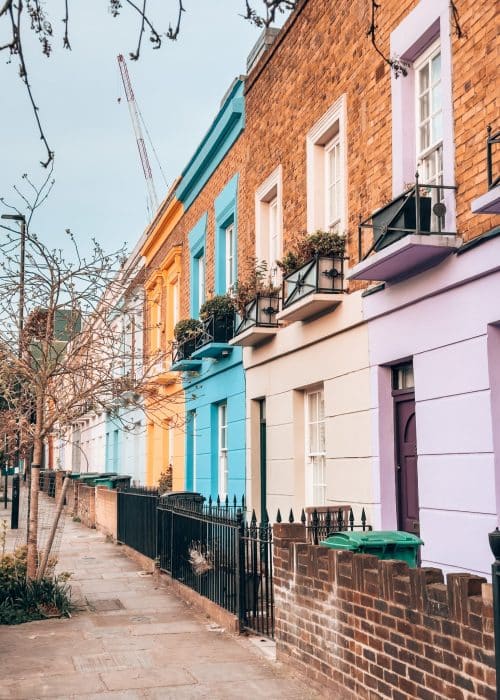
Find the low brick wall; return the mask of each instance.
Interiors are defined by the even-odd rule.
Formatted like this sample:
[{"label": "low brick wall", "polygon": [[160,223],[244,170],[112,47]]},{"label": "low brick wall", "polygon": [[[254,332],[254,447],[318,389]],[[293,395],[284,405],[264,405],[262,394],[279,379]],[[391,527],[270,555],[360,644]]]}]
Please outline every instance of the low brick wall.
[{"label": "low brick wall", "polygon": [[376,698],[435,700],[439,698],[496,698],[491,588],[483,578],[467,574],[449,574],[445,584],[442,570],[429,568],[409,569],[404,562],[382,561],[372,556],[334,550],[305,543],[305,528],[299,524],[279,524],[274,526],[274,568],[277,659],[291,663],[306,675],[328,689],[329,696],[341,700]]},{"label": "low brick wall", "polygon": [[84,525],[90,528],[96,528],[95,501],[95,487],[89,486],[79,482],[77,487],[78,497],[77,512],[76,514]]},{"label": "low brick wall", "polygon": [[95,525],[97,529],[116,540],[117,536],[117,492],[104,487],[97,487],[95,490]]}]

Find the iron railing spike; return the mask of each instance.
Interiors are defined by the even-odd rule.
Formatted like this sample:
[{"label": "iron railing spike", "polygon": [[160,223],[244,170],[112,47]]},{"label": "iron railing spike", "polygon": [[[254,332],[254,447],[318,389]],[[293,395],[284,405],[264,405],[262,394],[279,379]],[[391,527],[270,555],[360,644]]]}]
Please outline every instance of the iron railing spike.
[{"label": "iron railing spike", "polygon": [[220,496],[218,493],[216,503],[217,503],[217,507],[220,508]]},{"label": "iron railing spike", "polygon": [[276,521],[277,523],[281,523],[282,521],[282,517],[280,511],[280,509],[278,508],[276,517]]},{"label": "iron railing spike", "polygon": [[237,504],[237,498],[235,494],[234,493],[233,502],[233,507],[236,508]]},{"label": "iron railing spike", "polygon": [[349,518],[350,530],[353,531],[354,529],[354,522],[355,520],[353,510],[351,506],[349,514]]},{"label": "iron railing spike", "polygon": [[251,519],[252,524],[255,524],[257,522],[256,513],[255,515],[255,511],[253,508],[252,512]]},{"label": "iron railing spike", "polygon": [[304,526],[306,522],[306,517],[304,508],[302,508],[301,515],[301,522]]},{"label": "iron railing spike", "polygon": [[294,516],[292,508],[290,509],[289,518],[289,523],[294,523]]},{"label": "iron railing spike", "polygon": [[226,493],[225,502],[225,506],[227,510],[229,506],[229,499],[227,494]]},{"label": "iron railing spike", "polygon": [[268,524],[269,524],[269,517],[267,509],[266,508],[264,516],[265,520],[265,523]]}]

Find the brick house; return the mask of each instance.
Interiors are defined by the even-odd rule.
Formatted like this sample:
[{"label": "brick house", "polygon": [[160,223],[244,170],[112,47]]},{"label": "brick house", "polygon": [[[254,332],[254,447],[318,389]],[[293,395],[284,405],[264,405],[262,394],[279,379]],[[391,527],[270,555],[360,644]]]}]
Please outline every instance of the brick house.
[{"label": "brick house", "polygon": [[450,570],[488,571],[490,559],[486,534],[497,523],[499,439],[498,424],[499,309],[498,234],[498,187],[487,194],[485,147],[486,127],[496,119],[493,3],[462,2],[456,16],[446,0],[385,1],[376,14],[376,44],[385,56],[399,56],[408,75],[397,77],[366,37],[369,21],[365,2],[310,0],[300,4],[245,79],[246,164],[240,201],[239,247],[275,265],[298,232],[331,229],[346,234],[348,262],[342,294],[315,293],[279,313],[280,327],[244,348],[247,406],[247,498],[253,506],[273,512],[278,507],[349,503],[356,510],[365,507],[375,528],[408,530],[423,536],[423,561]]}]

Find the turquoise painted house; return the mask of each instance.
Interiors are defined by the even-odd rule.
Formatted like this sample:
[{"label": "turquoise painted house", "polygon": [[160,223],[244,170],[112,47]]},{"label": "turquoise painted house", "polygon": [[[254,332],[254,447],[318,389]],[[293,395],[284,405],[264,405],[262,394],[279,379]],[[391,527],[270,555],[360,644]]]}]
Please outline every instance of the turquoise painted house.
[{"label": "turquoise painted house", "polygon": [[[241,498],[245,491],[245,379],[242,361],[242,349],[227,344],[232,334],[232,321],[223,328],[208,325],[205,343],[172,368],[182,370],[186,417],[186,488],[214,498],[218,495]],[[244,114],[243,79],[237,79],[230,88],[213,123],[183,173],[175,195],[183,202],[185,213],[193,207],[199,207],[199,218],[189,234],[183,264],[189,263],[190,293],[189,307],[191,318],[199,318],[200,308],[208,296],[224,294],[236,283],[238,259],[238,209],[239,175],[236,167],[231,169],[231,157],[244,128]],[[223,161],[227,176],[223,185],[218,188],[211,179]],[[207,290],[206,278],[210,280],[211,289]],[[207,256],[213,268],[207,269]]]}]

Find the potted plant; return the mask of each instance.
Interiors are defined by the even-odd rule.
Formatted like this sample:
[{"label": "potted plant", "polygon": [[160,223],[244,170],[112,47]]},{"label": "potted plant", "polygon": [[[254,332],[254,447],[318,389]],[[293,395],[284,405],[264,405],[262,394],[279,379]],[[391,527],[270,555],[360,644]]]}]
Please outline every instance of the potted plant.
[{"label": "potted plant", "polygon": [[234,301],[228,293],[223,295],[216,295],[206,301],[202,306],[199,313],[200,319],[204,324],[205,329],[212,338],[212,342],[226,342],[231,338],[233,333],[235,305]]},{"label": "potted plant", "polygon": [[266,325],[273,325],[277,323],[274,319],[275,314],[279,311],[279,301],[280,287],[275,285],[268,270],[267,261],[259,261],[253,257],[251,271],[240,281],[234,286],[233,297],[235,308],[243,320],[252,317],[256,324],[262,323]]},{"label": "potted plant", "polygon": [[417,200],[416,193],[418,188],[419,213],[418,224],[419,231],[423,233],[430,233],[431,227],[432,200],[429,188],[411,183],[406,183],[401,195],[373,213],[372,220],[375,241],[381,241],[376,249],[378,250],[400,239],[408,233],[417,230]]},{"label": "potted plant", "polygon": [[299,233],[293,238],[285,255],[277,264],[283,272],[284,276],[296,271],[312,259],[316,257],[345,257],[346,240],[345,236],[335,232],[318,230],[311,234],[304,232]]},{"label": "potted plant", "polygon": [[179,320],[174,329],[174,337],[178,347],[182,346],[183,347],[182,351],[183,359],[189,358],[194,351],[196,346],[196,338],[203,329],[203,324],[197,319],[190,318],[190,319]]}]

